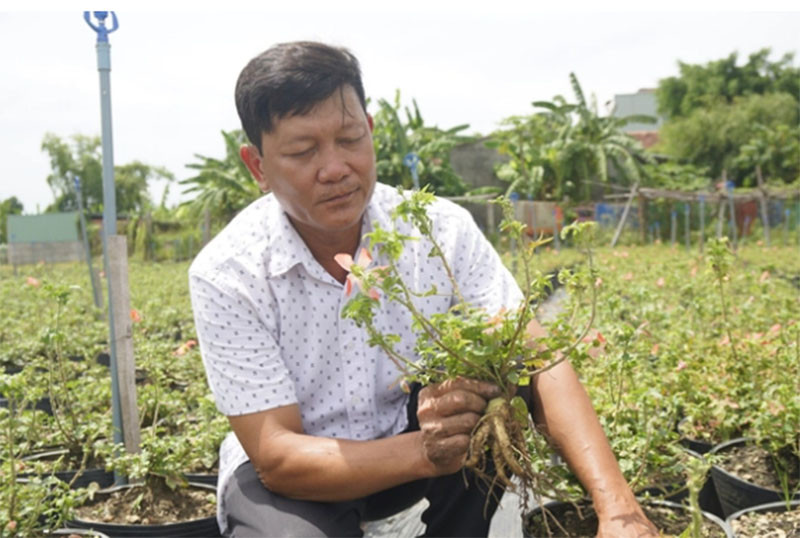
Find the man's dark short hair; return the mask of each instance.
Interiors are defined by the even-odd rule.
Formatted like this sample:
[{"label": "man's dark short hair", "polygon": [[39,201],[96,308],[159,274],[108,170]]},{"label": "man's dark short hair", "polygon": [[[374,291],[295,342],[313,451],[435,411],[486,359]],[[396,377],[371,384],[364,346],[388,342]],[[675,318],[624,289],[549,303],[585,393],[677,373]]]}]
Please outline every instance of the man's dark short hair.
[{"label": "man's dark short hair", "polygon": [[348,85],[354,89],[365,111],[366,103],[358,60],[348,50],[315,42],[293,42],[275,45],[251,60],[242,71],[237,81],[235,92],[236,107],[244,130],[251,143],[261,151],[261,134],[272,132],[276,120],[289,116],[306,114],[316,105],[329,97],[336,91]]}]

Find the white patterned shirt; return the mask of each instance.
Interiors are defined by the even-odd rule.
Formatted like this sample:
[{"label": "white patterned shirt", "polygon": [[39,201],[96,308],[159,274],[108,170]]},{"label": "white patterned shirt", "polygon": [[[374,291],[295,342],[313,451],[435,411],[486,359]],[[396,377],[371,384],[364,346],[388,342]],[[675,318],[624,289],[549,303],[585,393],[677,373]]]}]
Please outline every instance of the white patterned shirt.
[{"label": "white patterned shirt", "polygon": [[[200,348],[209,383],[220,411],[230,417],[298,404],[305,434],[356,440],[369,440],[398,434],[407,427],[406,396],[398,384],[401,374],[382,349],[368,347],[366,331],[358,328],[353,321],[341,318],[341,310],[350,298],[345,295],[344,285],[335,280],[315,259],[271,193],[252,203],[228,224],[200,253],[189,269],[192,302]],[[466,301],[491,313],[503,307],[517,307],[522,295],[512,277],[465,208],[439,198],[428,208],[437,239],[447,258]],[[423,292],[435,284],[438,294],[417,299],[417,307],[427,314],[446,311],[454,303],[451,285],[439,259],[429,257],[429,241],[408,241],[397,265],[409,288]],[[416,336],[411,327],[411,315],[399,304],[383,302],[373,320],[380,331],[401,336],[397,351],[412,359]],[[223,532],[225,524],[224,490],[234,470],[248,459],[237,438],[231,432],[221,446],[218,491],[218,518]],[[362,234],[371,230],[373,221],[388,230],[394,226],[389,214],[401,199],[396,189],[378,183],[363,218]],[[398,223],[399,231],[417,237],[421,234],[404,223]],[[374,265],[386,264],[373,248]]]}]

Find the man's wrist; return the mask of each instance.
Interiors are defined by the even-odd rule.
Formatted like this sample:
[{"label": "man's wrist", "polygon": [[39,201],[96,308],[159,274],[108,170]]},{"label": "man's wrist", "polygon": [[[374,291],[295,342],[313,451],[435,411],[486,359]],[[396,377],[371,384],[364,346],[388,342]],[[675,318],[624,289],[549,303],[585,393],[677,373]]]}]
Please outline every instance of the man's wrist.
[{"label": "man's wrist", "polygon": [[625,483],[609,489],[598,489],[592,492],[592,498],[595,510],[600,518],[609,517],[633,511],[638,511],[641,509],[632,491],[628,485]]}]

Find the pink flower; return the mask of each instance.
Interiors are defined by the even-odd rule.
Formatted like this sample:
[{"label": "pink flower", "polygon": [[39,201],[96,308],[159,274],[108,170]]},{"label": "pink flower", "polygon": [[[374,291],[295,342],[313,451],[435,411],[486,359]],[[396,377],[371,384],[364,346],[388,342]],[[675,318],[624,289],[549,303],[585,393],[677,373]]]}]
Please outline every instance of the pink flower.
[{"label": "pink flower", "polygon": [[677,364],[676,371],[680,371],[685,369],[689,365],[684,361],[682,360]]},{"label": "pink flower", "polygon": [[180,356],[184,355],[190,350],[198,344],[194,339],[190,339],[176,349],[173,353],[173,355]]},{"label": "pink flower", "polygon": [[29,276],[26,280],[26,284],[29,286],[37,288],[41,285],[41,282],[37,279],[33,277]]},{"label": "pink flower", "polygon": [[763,283],[770,279],[770,272],[765,270],[761,275],[758,282]]},{"label": "pink flower", "polygon": [[665,285],[665,281],[664,277],[659,277],[657,281],[656,280],[656,284],[658,287],[662,287]]},{"label": "pink flower", "polygon": [[140,322],[142,318],[141,317],[140,313],[135,309],[131,309],[130,312],[130,317],[132,322],[136,323]]},{"label": "pink flower", "polygon": [[[362,281],[351,272],[352,267],[354,264],[362,269],[366,269],[372,262],[373,260],[369,252],[366,248],[362,248],[355,263],[351,255],[344,253],[337,254],[334,258],[337,263],[344,269],[349,272],[345,284],[345,295],[350,296],[355,284],[361,289],[361,291],[374,300],[378,300],[379,296],[378,291],[373,288],[365,290]],[[378,269],[384,268],[380,266]]]}]

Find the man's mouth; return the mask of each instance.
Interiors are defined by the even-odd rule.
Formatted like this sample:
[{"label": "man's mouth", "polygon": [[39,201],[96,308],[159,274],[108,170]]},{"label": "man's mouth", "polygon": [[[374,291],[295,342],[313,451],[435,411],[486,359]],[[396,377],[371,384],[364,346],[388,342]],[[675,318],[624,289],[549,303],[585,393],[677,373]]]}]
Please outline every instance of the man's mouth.
[{"label": "man's mouth", "polygon": [[334,203],[347,200],[350,196],[354,194],[358,190],[357,188],[341,193],[332,195],[327,197],[323,199],[322,203]]}]

